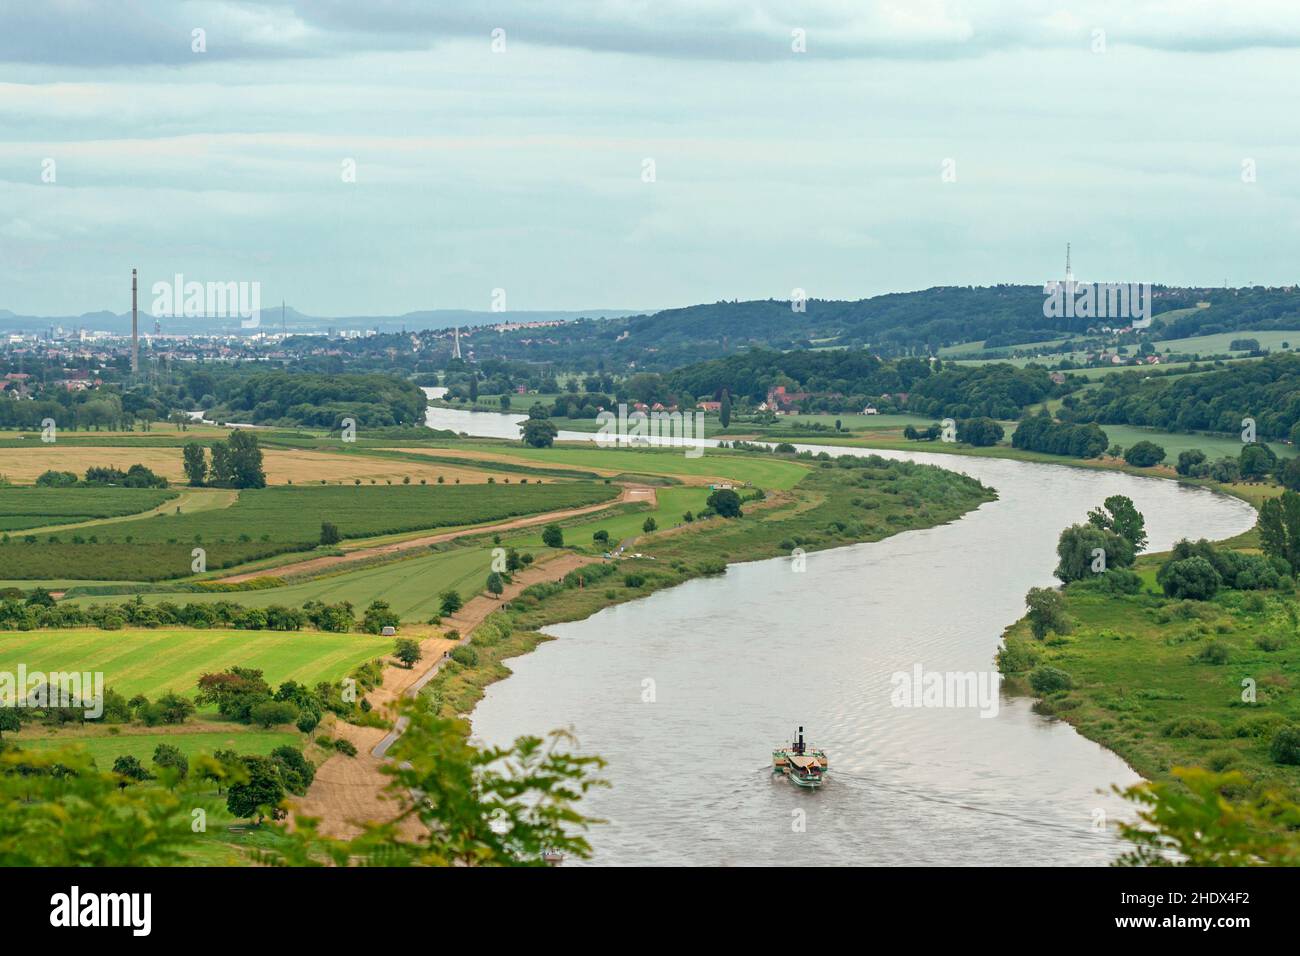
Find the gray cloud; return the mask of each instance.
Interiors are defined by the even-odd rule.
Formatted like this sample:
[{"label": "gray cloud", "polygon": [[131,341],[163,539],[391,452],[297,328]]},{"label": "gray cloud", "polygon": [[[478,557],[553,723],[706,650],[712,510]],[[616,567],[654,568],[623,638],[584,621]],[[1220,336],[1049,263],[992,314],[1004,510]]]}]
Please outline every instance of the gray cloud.
[{"label": "gray cloud", "polygon": [[1300,46],[1300,8],[1287,0],[1261,0],[1228,8],[1195,0],[1082,0],[1067,11],[1033,0],[807,0],[799,5],[771,0],[565,0],[476,0],[472,3],[335,0],[249,0],[140,0],[110,5],[88,0],[45,0],[41,3],[8,5],[0,15],[0,61],[94,67],[136,64],[193,65],[201,60],[189,49],[192,29],[207,30],[209,59],[285,59],[426,48],[452,39],[481,38],[485,46],[494,28],[506,30],[507,43],[568,48],[662,58],[747,62],[790,59],[793,30],[805,30],[808,55],[834,59],[954,59],[1019,48],[1087,49],[1099,29],[1108,43],[1164,50],[1211,53],[1258,47],[1289,48]]}]

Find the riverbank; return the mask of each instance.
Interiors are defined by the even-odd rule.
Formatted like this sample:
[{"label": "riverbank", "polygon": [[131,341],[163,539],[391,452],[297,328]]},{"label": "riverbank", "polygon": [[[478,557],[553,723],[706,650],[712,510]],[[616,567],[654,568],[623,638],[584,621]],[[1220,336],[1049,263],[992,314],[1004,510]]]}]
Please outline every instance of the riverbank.
[{"label": "riverbank", "polygon": [[468,716],[488,685],[511,675],[505,660],[530,652],[549,637],[540,631],[548,625],[584,619],[605,608],[642,598],[697,578],[726,573],[728,564],[788,556],[793,570],[812,552],[858,543],[878,541],[906,531],[949,523],[996,497],[996,492],[968,477],[928,465],[858,457],[846,461],[817,462],[806,478],[785,493],[743,503],[743,517],[697,520],[636,537],[632,556],[618,560],[606,574],[572,577],[557,587],[526,590],[509,605],[510,632],[484,641],[470,640],[478,659],[472,666],[456,665],[443,669],[426,687],[422,695],[444,716]]},{"label": "riverbank", "polygon": [[[1207,601],[1166,598],[1155,577],[1168,552],[1141,556],[1135,567],[1143,586],[1137,594],[1114,594],[1092,582],[1072,584],[1061,589],[1069,633],[1049,633],[1045,640],[1034,639],[1027,616],[1007,628],[998,664],[1007,679],[1006,690],[1036,697],[1035,710],[1070,723],[1079,733],[1116,753],[1147,780],[1172,781],[1174,768],[1193,766],[1215,771],[1240,770],[1249,781],[1252,794],[1278,788],[1292,797],[1300,796],[1300,767],[1276,761],[1273,740],[1284,727],[1300,725],[1300,700],[1294,675],[1300,668],[1300,624],[1292,585],[1270,590],[1221,590]],[[1219,543],[1221,548],[1258,554],[1256,530]],[[1043,668],[1059,671],[1046,679]]]}]

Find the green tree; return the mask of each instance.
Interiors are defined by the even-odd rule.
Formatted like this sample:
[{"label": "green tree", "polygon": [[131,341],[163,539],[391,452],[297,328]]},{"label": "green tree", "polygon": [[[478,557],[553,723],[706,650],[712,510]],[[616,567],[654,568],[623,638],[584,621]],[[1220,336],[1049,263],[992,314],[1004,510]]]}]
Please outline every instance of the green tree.
[{"label": "green tree", "polygon": [[257,755],[247,755],[242,757],[244,779],[231,785],[228,791],[226,805],[230,813],[237,818],[253,819],[259,826],[268,815],[272,820],[284,816],[284,810],[279,806],[285,797],[285,788],[278,768],[271,758]]},{"label": "green tree", "polygon": [[458,591],[452,587],[443,591],[440,595],[440,613],[444,616],[449,616],[454,614],[463,607],[463,601]]},{"label": "green tree", "polygon": [[1134,560],[1133,548],[1127,539],[1107,529],[1090,524],[1072,525],[1061,532],[1058,542],[1057,552],[1060,560],[1054,574],[1064,583],[1091,578],[1098,548],[1104,553],[1106,570],[1130,567]]},{"label": "green tree", "polygon": [[1175,780],[1143,782],[1118,793],[1141,807],[1137,822],[1120,822],[1120,835],[1134,847],[1118,859],[1118,865],[1212,867],[1245,866],[1300,866],[1300,805],[1272,790],[1257,796],[1240,796],[1251,792],[1251,781],[1238,772],[1215,773],[1199,768],[1175,767],[1172,772]]},{"label": "green tree", "polygon": [[21,730],[21,722],[16,708],[9,706],[0,706],[0,738],[2,738],[4,732],[17,732]]},{"label": "green tree", "polygon": [[553,524],[548,524],[542,532],[542,542],[546,547],[555,548],[560,548],[564,546],[563,530],[557,525]]},{"label": "green tree", "polygon": [[256,437],[250,430],[235,430],[226,443],[228,450],[229,480],[231,485],[236,488],[262,488],[266,486],[266,480],[263,468],[263,456]]},{"label": "green tree", "polygon": [[422,659],[422,653],[418,641],[411,639],[397,639],[395,647],[394,656],[408,669],[412,669],[414,665]]},{"label": "green tree", "polygon": [[397,627],[400,622],[400,617],[386,601],[375,599],[366,609],[363,616],[363,630],[369,633],[378,634],[382,632],[385,627]]},{"label": "green tree", "polygon": [[137,782],[152,779],[153,775],[141,764],[138,758],[132,755],[120,755],[115,760],[112,767],[112,772],[124,778],[119,786],[124,787],[131,782]]},{"label": "green tree", "polygon": [[593,540],[599,547],[607,547],[609,542],[609,532],[604,529],[599,529],[593,533]]},{"label": "green tree", "polygon": [[549,419],[541,419],[529,418],[520,427],[523,442],[532,447],[539,448],[552,447],[559,430]]},{"label": "green tree", "polygon": [[728,489],[719,489],[714,491],[709,495],[706,504],[713,512],[724,518],[738,518],[742,516],[740,496],[735,491]]},{"label": "green tree", "polygon": [[1162,566],[1157,575],[1157,580],[1168,597],[1193,600],[1207,600],[1215,595],[1222,583],[1222,579],[1212,564],[1205,557],[1196,556],[1179,560],[1171,561]]},{"label": "green tree", "polygon": [[504,581],[501,575],[497,571],[493,571],[488,574],[486,581],[486,590],[498,598],[500,597],[504,590]]},{"label": "green tree", "polygon": [[1026,596],[1029,624],[1034,637],[1043,640],[1050,631],[1061,635],[1070,633],[1072,626],[1065,609],[1065,602],[1061,593],[1054,588],[1031,588]]},{"label": "green tree", "polygon": [[988,447],[996,444],[1004,437],[1004,429],[997,421],[987,417],[964,419],[957,421],[955,438],[960,442],[964,442],[977,447]]},{"label": "green tree", "polygon": [[334,523],[328,522],[322,522],[320,534],[320,544],[326,546],[338,544],[342,539],[338,528]]},{"label": "green tree", "polygon": [[1136,443],[1124,451],[1124,460],[1135,467],[1150,467],[1160,463],[1167,456],[1164,448],[1150,441],[1144,440]]},{"label": "green tree", "polygon": [[1204,452],[1198,449],[1184,450],[1179,455],[1175,471],[1181,476],[1193,476],[1198,467],[1206,461],[1207,457]]},{"label": "green tree", "polygon": [[1125,495],[1113,495],[1106,498],[1102,507],[1089,512],[1088,518],[1090,523],[1097,527],[1109,530],[1125,538],[1132,547],[1135,553],[1144,549],[1148,541],[1145,529],[1144,517],[1136,508],[1132,500]]},{"label": "green tree", "polygon": [[643,532],[648,533],[654,532],[657,528],[657,521],[652,517],[647,517],[643,523]]},{"label": "green tree", "polygon": [[190,486],[200,487],[206,483],[208,475],[208,468],[203,446],[196,442],[188,442],[183,449],[183,468]]},{"label": "green tree", "polygon": [[1257,523],[1261,548],[1268,557],[1284,559],[1294,572],[1300,568],[1300,493],[1285,491],[1280,497],[1268,499],[1260,507]]},{"label": "green tree", "polygon": [[1300,492],[1300,456],[1288,460],[1278,472],[1278,480],[1284,487],[1293,492]]},{"label": "green tree", "polygon": [[161,773],[172,776],[177,780],[183,781],[189,774],[189,761],[177,747],[167,744],[157,744],[151,762],[157,767]]},{"label": "green tree", "polygon": [[729,390],[724,388],[722,392],[720,401],[719,420],[721,427],[725,429],[729,426],[731,418],[732,408],[731,398]]},{"label": "green tree", "polygon": [[1239,457],[1239,465],[1241,477],[1246,480],[1260,480],[1272,473],[1277,464],[1277,456],[1267,445],[1259,443],[1250,443],[1243,447]]}]

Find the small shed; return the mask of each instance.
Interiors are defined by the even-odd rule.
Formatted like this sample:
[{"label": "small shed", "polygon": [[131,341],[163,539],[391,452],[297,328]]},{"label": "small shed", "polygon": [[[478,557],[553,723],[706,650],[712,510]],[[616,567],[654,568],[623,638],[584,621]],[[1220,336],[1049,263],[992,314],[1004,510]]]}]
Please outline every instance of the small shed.
[{"label": "small shed", "polygon": [[381,632],[382,636],[395,636],[396,632],[395,627],[391,626],[384,626]]}]

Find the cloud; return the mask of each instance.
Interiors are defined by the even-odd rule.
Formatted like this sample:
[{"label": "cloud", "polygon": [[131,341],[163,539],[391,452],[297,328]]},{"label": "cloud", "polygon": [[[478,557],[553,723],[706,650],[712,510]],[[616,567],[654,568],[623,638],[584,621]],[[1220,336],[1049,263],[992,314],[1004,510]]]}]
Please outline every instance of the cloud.
[{"label": "cloud", "polygon": [[[9,5],[0,16],[0,61],[92,67],[152,64],[193,65],[206,58],[263,60],[339,56],[367,51],[424,49],[455,39],[478,38],[487,51],[493,30],[505,30],[506,51],[514,44],[566,48],[663,58],[746,62],[790,59],[796,31],[802,31],[808,56],[837,59],[954,59],[1019,48],[1087,49],[1101,30],[1107,43],[1173,51],[1216,52],[1259,47],[1300,47],[1300,7],[1289,0],[1241,0],[1229,11],[1213,0],[1083,0],[1067,12],[1037,0],[808,0],[798,5],[772,0],[481,0],[470,3],[431,3],[426,0],[319,0],[300,4],[285,0],[137,0],[124,6],[85,0],[44,0],[40,3]],[[198,55],[191,48],[194,29],[205,30],[206,52]]]}]

